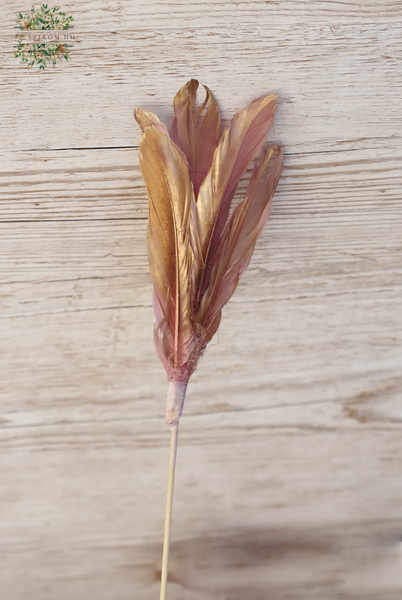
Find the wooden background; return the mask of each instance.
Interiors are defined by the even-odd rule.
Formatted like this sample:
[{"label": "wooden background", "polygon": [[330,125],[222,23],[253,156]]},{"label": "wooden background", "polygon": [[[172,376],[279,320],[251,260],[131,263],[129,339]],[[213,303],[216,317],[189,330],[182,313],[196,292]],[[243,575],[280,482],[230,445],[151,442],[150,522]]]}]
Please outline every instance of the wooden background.
[{"label": "wooden background", "polygon": [[283,144],[286,166],[274,203],[274,211],[238,292],[225,310],[221,330],[192,379],[182,422],[175,498],[169,600],[399,600],[402,596],[402,422],[401,95],[402,4],[397,0],[165,1],[148,0],[68,1],[61,8],[74,16],[77,39],[70,61],[44,72],[25,68],[13,55],[15,12],[31,8],[20,0],[11,0],[2,7],[1,42],[1,307],[0,598],[11,600],[156,600],[158,591],[169,436],[164,424],[165,375],[153,351],[151,293],[145,247],[146,197],[138,166],[139,133],[131,113],[140,104],[169,120],[174,92],[193,76],[213,89],[226,119],[261,93],[278,92],[280,103],[271,140]]}]

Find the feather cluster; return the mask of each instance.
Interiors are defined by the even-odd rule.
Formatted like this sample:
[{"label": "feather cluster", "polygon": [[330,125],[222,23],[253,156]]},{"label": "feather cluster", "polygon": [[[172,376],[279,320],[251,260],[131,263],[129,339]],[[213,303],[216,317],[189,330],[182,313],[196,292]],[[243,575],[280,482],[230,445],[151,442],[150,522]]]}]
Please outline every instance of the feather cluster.
[{"label": "feather cluster", "polygon": [[[177,423],[182,410],[187,383],[208,343],[219,328],[222,309],[234,292],[243,273],[249,264],[256,241],[270,215],[273,195],[282,171],[283,161],[281,149],[277,146],[262,147],[273,122],[277,99],[275,95],[261,96],[237,113],[222,134],[218,106],[210,90],[205,86],[205,99],[199,106],[195,101],[199,81],[192,79],[178,91],[174,99],[174,121],[169,129],[152,113],[139,108],[135,110],[135,117],[142,130],[140,149],[140,165],[147,189],[149,202],[148,241],[148,255],[154,287],[155,346],[171,383],[168,395],[167,421],[169,425]],[[232,210],[232,203],[240,178],[256,158],[244,199]]]}]

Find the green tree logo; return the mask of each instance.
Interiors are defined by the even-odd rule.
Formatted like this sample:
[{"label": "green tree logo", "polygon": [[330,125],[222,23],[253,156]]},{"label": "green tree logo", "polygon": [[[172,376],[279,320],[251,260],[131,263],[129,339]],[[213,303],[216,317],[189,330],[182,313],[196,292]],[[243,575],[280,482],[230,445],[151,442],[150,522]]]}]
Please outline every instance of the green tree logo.
[{"label": "green tree logo", "polygon": [[[44,70],[49,65],[55,66],[60,60],[70,60],[71,45],[65,42],[71,40],[72,36],[65,33],[65,31],[73,27],[72,22],[74,18],[61,11],[59,5],[53,8],[49,8],[48,4],[42,4],[38,9],[33,5],[30,11],[25,13],[17,12],[17,23],[16,28],[25,32],[23,35],[19,34],[18,46],[13,55],[20,59],[28,68],[38,64],[40,70]],[[50,29],[54,33],[49,33]],[[46,42],[46,37],[50,40]]]}]

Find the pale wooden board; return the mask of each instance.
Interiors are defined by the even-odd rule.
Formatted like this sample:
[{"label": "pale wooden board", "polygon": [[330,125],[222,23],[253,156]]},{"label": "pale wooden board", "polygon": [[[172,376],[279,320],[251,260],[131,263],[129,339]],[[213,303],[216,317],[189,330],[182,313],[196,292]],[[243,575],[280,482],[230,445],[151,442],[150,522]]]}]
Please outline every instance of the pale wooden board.
[{"label": "pale wooden board", "polygon": [[131,113],[140,103],[169,121],[172,95],[189,77],[196,76],[212,88],[227,119],[256,95],[275,90],[282,97],[271,139],[284,144],[286,168],[275,198],[273,214],[240,287],[225,311],[220,334],[208,350],[192,380],[182,425],[175,505],[169,600],[400,600],[402,594],[401,505],[402,336],[401,185],[401,4],[395,1],[357,2],[175,2],[70,2],[61,8],[74,15],[78,39],[71,62],[49,74],[26,70],[11,55],[14,13],[25,8],[15,0],[7,4],[2,25],[1,140],[0,263],[1,335],[0,596],[8,600],[150,600],[158,597],[168,436],[163,423],[165,380],[153,349],[151,291],[145,248],[146,200],[138,166],[138,132]]},{"label": "pale wooden board", "polygon": [[142,31],[135,15],[120,15],[123,30],[113,31],[104,14],[99,30],[78,13],[75,32],[80,40],[73,50],[72,60],[61,69],[42,73],[23,69],[11,52],[15,35],[11,21],[5,32],[1,48],[4,59],[4,74],[0,118],[4,137],[0,146],[12,149],[130,146],[138,144],[139,133],[133,119],[133,108],[141,104],[157,112],[162,119],[170,120],[172,95],[191,77],[197,77],[215,91],[226,119],[257,95],[270,92],[278,93],[281,99],[272,136],[294,152],[382,147],[392,140],[401,138],[399,125],[402,114],[401,104],[397,100],[401,93],[402,19],[344,18],[336,25],[304,19],[296,24],[284,14],[281,22],[272,22],[269,12],[255,8],[252,22],[243,21],[242,12],[236,11],[235,22],[208,16],[187,27],[183,13],[181,28],[172,27],[167,14],[159,15]]},{"label": "pale wooden board", "polygon": [[[145,219],[147,215],[147,203],[138,163],[138,148],[126,149],[64,150],[0,152],[1,169],[0,180],[3,201],[0,205],[0,222],[15,221],[70,220]],[[399,210],[402,150],[400,143],[390,140],[381,147],[373,149],[294,154],[291,148],[285,147],[285,170],[279,184],[274,204],[274,216],[281,215],[290,219],[295,215],[311,218],[325,218],[331,212],[336,220],[353,218],[360,212],[366,222],[380,214],[382,218],[401,219]],[[335,220],[327,225],[335,227]],[[144,246],[136,249],[144,253]],[[11,202],[16,196],[19,202]],[[246,189],[242,183],[240,190]]]},{"label": "pale wooden board", "polygon": [[[175,531],[172,553],[171,598],[231,598],[235,599],[300,598],[307,589],[309,597],[326,599],[375,597],[396,598],[402,589],[400,534],[401,459],[400,426],[388,417],[380,423],[374,414],[365,424],[347,417],[338,402],[271,411],[248,411],[240,417],[232,413],[189,418],[183,423],[176,484]],[[2,565],[8,567],[3,583],[4,597],[32,598],[32,588],[39,598],[150,598],[156,597],[161,541],[157,533],[163,527],[161,511],[163,492],[159,475],[165,465],[167,436],[159,419],[130,422],[88,422],[77,425],[60,424],[24,429],[4,430],[2,438],[2,474],[16,473],[3,493],[6,521],[1,545]]]}]

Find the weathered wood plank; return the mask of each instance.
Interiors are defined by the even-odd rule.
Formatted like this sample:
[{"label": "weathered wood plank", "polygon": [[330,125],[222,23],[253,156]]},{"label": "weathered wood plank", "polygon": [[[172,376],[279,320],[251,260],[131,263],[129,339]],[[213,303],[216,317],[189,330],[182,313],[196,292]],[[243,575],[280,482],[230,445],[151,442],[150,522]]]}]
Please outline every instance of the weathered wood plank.
[{"label": "weathered wood plank", "polygon": [[[362,307],[348,297],[340,295],[320,309],[318,302],[282,300],[279,308],[273,303],[250,303],[228,307],[220,335],[203,359],[190,387],[186,414],[227,411],[333,400],[356,402],[352,411],[359,416],[359,399],[387,400],[391,413],[399,409],[393,404],[401,394],[399,379],[401,357],[400,322],[394,317],[398,310],[398,299],[383,303],[378,293],[378,301],[372,300]],[[10,327],[2,335],[3,372],[2,421],[6,426],[89,420],[134,419],[146,416],[163,419],[165,390],[164,374],[155,357],[151,338],[152,316],[150,308],[83,312],[10,320]]]},{"label": "weathered wood plank", "polygon": [[[1,188],[0,221],[76,220],[87,219],[109,220],[133,218],[147,218],[146,190],[139,171],[138,149],[42,151],[21,151],[10,153],[0,152],[0,184]],[[345,213],[350,219],[357,218],[357,212],[368,212],[386,217],[398,218],[402,176],[400,167],[402,155],[400,143],[385,143],[383,148],[337,152],[293,154],[285,147],[285,168],[274,202],[274,215],[303,216],[337,214],[338,218]],[[246,185],[242,185],[239,190],[244,191]],[[370,218],[368,213],[363,220]]]},{"label": "weathered wood plank", "polygon": [[[194,398],[189,409],[198,412],[339,398],[354,398],[376,386],[385,392],[400,371],[402,335],[400,245],[400,222],[394,217],[379,219],[379,214],[353,213],[328,220],[328,214],[310,216],[274,216],[256,251],[250,269],[225,312],[218,346],[209,349],[194,380]],[[151,292],[144,245],[145,221],[141,219],[108,223],[91,221],[22,223],[3,224],[3,243],[8,237],[6,254],[2,257],[5,280],[1,286],[2,300],[3,345],[6,367],[3,379],[5,419],[32,421],[70,419],[73,411],[81,420],[96,415],[99,402],[102,414],[114,418],[123,412],[125,416],[161,415],[164,392],[163,373],[155,356],[151,338],[152,325]],[[11,258],[12,270],[6,270]]]},{"label": "weathered wood plank", "polygon": [[[9,200],[2,204],[1,296],[4,350],[7,356],[5,418],[21,424],[71,418],[72,403],[78,419],[89,419],[101,400],[102,414],[115,419],[121,410],[139,416],[161,415],[164,392],[163,374],[153,351],[151,294],[145,246],[146,206],[144,187],[139,176],[136,150],[107,151],[19,152],[4,163],[3,188]],[[202,411],[352,397],[367,392],[373,371],[375,385],[386,386],[399,370],[402,316],[399,309],[402,280],[400,260],[400,178],[398,149],[346,152],[341,161],[337,153],[285,157],[287,166],[275,200],[273,215],[254,256],[251,267],[226,313],[217,347],[208,351],[194,385],[206,386],[204,372],[217,371],[205,407],[200,398],[189,410]],[[227,377],[236,372],[243,383],[228,384]],[[30,176],[25,176],[19,164],[29,165]],[[361,353],[357,369],[352,360],[357,351]],[[14,398],[21,399],[15,414]],[[30,360],[25,364],[26,347]]]},{"label": "weathered wood plank", "polygon": [[286,168],[275,198],[273,215],[235,297],[226,308],[219,336],[206,354],[192,380],[181,428],[175,503],[169,600],[400,600],[402,595],[400,518],[401,514],[402,331],[401,206],[401,14],[399,1],[284,0],[280,2],[178,0],[173,3],[139,0],[71,2],[61,8],[74,14],[77,39],[71,63],[44,73],[23,68],[12,55],[15,12],[25,7],[13,0],[5,6],[0,49],[3,64],[1,85],[0,310],[1,407],[0,426],[0,597],[6,600],[155,600],[158,596],[168,437],[163,421],[166,381],[153,349],[151,291],[145,248],[146,198],[138,167],[138,130],[131,113],[139,103],[169,120],[173,93],[192,76],[214,90],[226,119],[256,95],[276,90],[281,99],[271,140],[284,145]]},{"label": "weathered wood plank", "polygon": [[153,21],[151,29],[139,32],[131,20],[131,28],[114,33],[90,33],[77,17],[77,36],[83,26],[82,41],[75,50],[72,61],[57,69],[41,73],[21,66],[9,51],[15,30],[10,26],[5,43],[5,76],[2,83],[2,102],[0,108],[3,136],[2,146],[10,149],[130,146],[138,144],[139,134],[133,119],[133,108],[141,104],[156,112],[164,119],[171,119],[171,104],[178,87],[194,76],[207,84],[216,95],[224,115],[227,119],[258,94],[276,92],[282,98],[272,136],[290,151],[338,150],[380,147],[396,138],[400,140],[398,125],[402,111],[399,100],[402,82],[400,66],[402,20],[390,19],[385,22],[343,23],[333,26],[325,22],[272,24],[268,16],[254,17],[254,24],[244,24],[236,12],[236,23],[210,27],[159,30]]},{"label": "weathered wood plank", "polygon": [[[357,21],[362,22],[401,20],[400,5],[399,0],[366,0],[363,4],[358,0],[349,0],[345,3],[334,0],[283,0],[279,2],[261,2],[257,0],[244,0],[233,2],[229,0],[216,0],[212,2],[205,2],[201,0],[176,0],[175,2],[138,0],[114,0],[105,5],[95,0],[88,0],[83,4],[72,0],[63,8],[75,16],[75,27],[126,29],[132,26],[136,29],[160,29],[172,27],[184,30],[190,27],[207,26],[212,29],[218,24],[249,23],[254,24],[262,19],[274,23],[326,22],[333,23]],[[9,0],[2,26],[14,25],[15,12],[23,10],[20,0]],[[31,7],[28,3],[26,10]]]},{"label": "weathered wood plank", "polygon": [[[237,413],[184,417],[181,433],[171,576],[171,598],[240,600],[295,599],[308,590],[309,597],[332,600],[337,594],[350,598],[375,598],[375,593],[394,600],[402,590],[399,524],[401,487],[399,474],[401,457],[400,424],[387,417],[382,423],[374,414],[365,424],[348,416],[340,402],[271,411],[246,411],[239,420]],[[7,567],[3,592],[23,600],[35,589],[38,599],[67,598],[75,594],[85,598],[154,598],[157,591],[164,493],[160,475],[166,462],[166,434],[160,421],[132,421],[122,422],[63,424],[29,428],[4,429],[0,435],[3,459],[0,468],[9,485],[3,489],[7,518],[3,523],[1,550]]]}]

